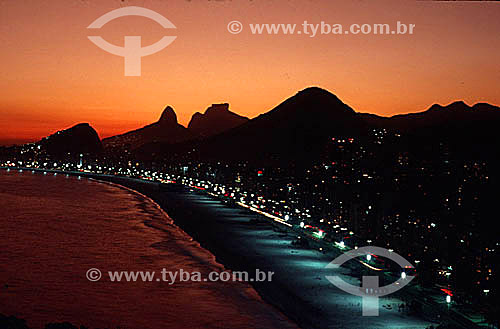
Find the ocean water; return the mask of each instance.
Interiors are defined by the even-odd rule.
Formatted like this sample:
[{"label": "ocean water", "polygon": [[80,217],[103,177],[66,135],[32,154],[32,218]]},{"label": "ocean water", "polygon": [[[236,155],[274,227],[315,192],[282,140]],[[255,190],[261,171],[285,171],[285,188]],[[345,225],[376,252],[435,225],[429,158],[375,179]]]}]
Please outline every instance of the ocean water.
[{"label": "ocean water", "polygon": [[[0,313],[26,319],[30,327],[41,328],[45,323],[67,321],[92,328],[286,328],[294,326],[280,313],[262,301],[250,285],[242,282],[177,282],[171,285],[166,282],[111,282],[105,273],[109,271],[151,271],[160,272],[162,268],[172,271],[180,270],[201,272],[204,277],[210,272],[224,270],[212,255],[176,226],[168,216],[148,198],[119,186],[71,176],[38,173],[0,170]],[[92,282],[85,277],[89,268],[98,268],[104,274],[100,281]]]}]

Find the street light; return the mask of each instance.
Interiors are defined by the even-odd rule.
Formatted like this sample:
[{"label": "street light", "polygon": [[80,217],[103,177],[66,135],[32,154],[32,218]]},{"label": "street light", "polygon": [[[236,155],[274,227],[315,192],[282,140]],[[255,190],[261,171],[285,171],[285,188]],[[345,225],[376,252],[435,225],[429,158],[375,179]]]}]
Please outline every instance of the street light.
[{"label": "street light", "polygon": [[401,273],[401,278],[404,279],[405,279],[407,275],[406,274],[404,271]]}]

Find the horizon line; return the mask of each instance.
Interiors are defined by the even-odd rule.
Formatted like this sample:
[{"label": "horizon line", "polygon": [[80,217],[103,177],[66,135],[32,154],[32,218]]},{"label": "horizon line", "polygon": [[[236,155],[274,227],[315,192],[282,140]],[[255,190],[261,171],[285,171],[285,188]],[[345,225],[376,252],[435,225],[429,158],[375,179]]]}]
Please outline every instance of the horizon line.
[{"label": "horizon line", "polygon": [[[368,115],[375,116],[380,118],[389,119],[400,116],[423,113],[435,106],[439,106],[444,108],[456,103],[462,103],[472,108],[480,104],[485,104],[499,108],[500,106],[495,104],[489,103],[485,101],[479,101],[471,105],[467,104],[464,100],[457,99],[445,105],[437,103],[433,103],[425,109],[420,111],[400,113],[388,116],[378,114],[369,112],[358,112],[349,105],[344,103],[344,104],[348,106],[358,115]],[[95,129],[90,121],[80,121],[82,122],[77,122],[65,128],[54,128],[53,132],[47,135],[39,136],[34,140],[31,138],[8,138],[0,141],[0,147],[9,147],[22,145],[36,142],[59,131],[63,131],[80,124],[88,124],[99,134],[99,132]],[[232,103],[225,101],[223,102],[211,103],[204,112],[196,111],[191,115],[190,122],[195,114],[200,113],[204,115],[208,109],[214,105],[225,104],[229,105],[228,111],[247,118],[253,120],[264,114],[268,113],[284,102],[304,91],[312,89],[318,89],[326,92],[336,97],[343,103],[341,99],[338,96],[327,89],[316,86],[310,86],[298,91],[293,95],[286,98],[273,107],[252,117],[247,117],[231,110],[230,105]],[[143,128],[145,126],[138,126],[138,127],[104,137],[98,136],[101,140]],[[176,115],[175,108],[171,105],[165,105],[160,115],[169,107],[171,108]],[[178,124],[187,129],[189,124],[185,126],[177,121]],[[160,121],[159,120],[145,124],[147,125]]]}]

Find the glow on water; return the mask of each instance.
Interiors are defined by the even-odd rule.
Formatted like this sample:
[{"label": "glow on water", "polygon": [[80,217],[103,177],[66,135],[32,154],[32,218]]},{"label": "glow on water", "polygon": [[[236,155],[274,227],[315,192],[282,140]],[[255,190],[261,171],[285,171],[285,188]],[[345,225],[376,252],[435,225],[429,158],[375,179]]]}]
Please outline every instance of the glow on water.
[{"label": "glow on water", "polygon": [[85,275],[88,268],[99,268],[102,272],[123,270],[134,271],[159,271],[163,268],[172,271],[180,269],[205,273],[220,269],[221,265],[214,262],[214,257],[176,227],[170,224],[170,219],[148,200],[126,189],[81,178],[47,175],[43,173],[21,173],[13,171],[0,171],[0,209],[2,209],[0,237],[0,313],[26,319],[31,327],[40,328],[47,322],[66,321],[90,327],[159,328],[176,328],[180,326],[190,328],[216,328],[222,325],[233,328],[272,328],[293,327],[281,314],[261,300],[253,289],[247,283],[178,282],[173,285],[160,282],[110,282],[103,279],[97,283],[88,281]]}]

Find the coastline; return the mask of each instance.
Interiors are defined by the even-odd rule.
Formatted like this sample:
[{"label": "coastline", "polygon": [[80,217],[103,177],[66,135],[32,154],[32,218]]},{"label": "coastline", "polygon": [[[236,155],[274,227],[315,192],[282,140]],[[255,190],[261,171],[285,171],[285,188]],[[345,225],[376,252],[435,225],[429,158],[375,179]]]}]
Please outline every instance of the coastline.
[{"label": "coastline", "polygon": [[[158,183],[132,178],[88,173],[28,168],[10,168],[14,170],[30,170],[60,173],[85,177],[118,185],[148,198],[168,214],[177,226],[215,256],[217,262],[231,270],[252,273],[257,269],[277,273],[273,282],[252,282],[251,284],[263,301],[272,306],[290,320],[304,328],[385,328],[384,323],[389,320],[399,324],[397,328],[425,328],[434,323],[399,314],[394,308],[390,310],[381,308],[381,316],[374,319],[361,316],[360,298],[345,294],[334,287],[324,277],[324,266],[334,258],[309,248],[292,247],[291,242],[295,237],[289,232],[282,230],[254,213],[250,214],[242,208],[232,208],[204,194],[193,192],[186,188],[181,189],[169,188],[160,190]],[[343,269],[341,275],[352,283],[360,285],[358,280],[350,276],[349,270]],[[398,303],[390,298],[386,298],[383,303]]]},{"label": "coastline", "polygon": [[[103,180],[43,170],[14,170],[4,171],[0,169],[2,181],[2,195],[12,193],[13,199],[5,198],[15,206],[7,207],[5,232],[18,232],[21,237],[27,224],[41,229],[34,236],[42,242],[35,251],[31,250],[32,244],[23,245],[24,238],[19,244],[5,237],[3,246],[14,250],[3,255],[4,265],[12,259],[11,270],[3,273],[2,280],[12,299],[2,307],[0,320],[2,328],[10,323],[9,318],[25,319],[31,328],[44,328],[45,324],[67,321],[92,328],[176,328],[175,323],[184,323],[196,327],[218,328],[218,320],[228,327],[245,328],[297,328],[296,324],[262,298],[248,282],[185,282],[181,280],[175,285],[158,285],[147,282],[140,284],[127,284],[118,289],[116,284],[107,284],[108,279],[96,284],[84,280],[72,280],[92,266],[105,271],[127,268],[151,272],[159,269],[195,271],[205,276],[213,272],[226,272],[225,266],[215,261],[215,256],[175,224],[171,218],[151,198],[126,186]],[[51,264],[48,270],[30,262],[24,263],[16,250],[26,250],[27,258],[40,256],[39,264]],[[48,273],[43,284],[22,275],[24,266],[29,269],[29,273],[38,277]],[[21,289],[29,285],[46,292],[33,297]],[[24,205],[27,199],[38,200],[39,195],[41,202],[29,202],[25,209],[41,209],[41,211],[27,210],[28,215],[15,217],[17,213],[23,214],[25,208],[16,205]],[[63,277],[57,268],[73,264]],[[149,302],[127,308],[135,299]],[[111,302],[116,297],[122,302],[107,306],[106,301]],[[59,228],[59,221],[63,217],[68,224]],[[58,257],[50,258],[52,251],[61,253]],[[57,232],[61,232],[57,239],[53,239],[55,226]],[[65,292],[75,291],[78,296],[71,297]],[[79,294],[80,290],[87,291],[89,298]],[[27,242],[33,236],[28,228]],[[67,299],[79,302],[69,305]],[[66,198],[76,188],[72,197]]]}]

